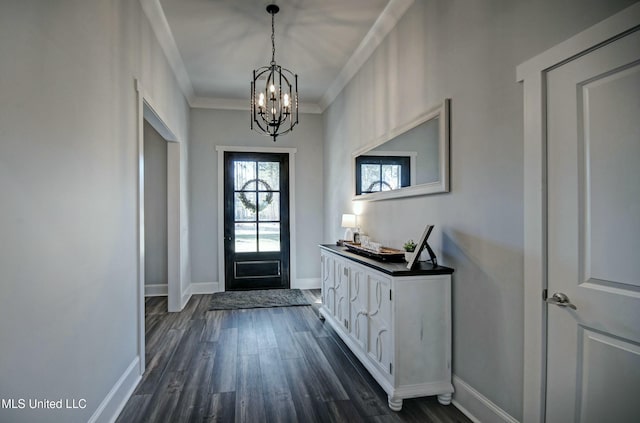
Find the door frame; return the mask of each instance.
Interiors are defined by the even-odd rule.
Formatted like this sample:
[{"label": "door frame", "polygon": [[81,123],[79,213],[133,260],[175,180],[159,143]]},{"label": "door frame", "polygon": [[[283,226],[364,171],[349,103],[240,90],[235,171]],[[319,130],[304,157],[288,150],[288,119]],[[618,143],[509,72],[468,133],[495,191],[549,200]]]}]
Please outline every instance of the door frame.
[{"label": "door frame", "polygon": [[295,173],[295,154],[298,148],[278,147],[260,147],[238,146],[216,146],[216,150],[218,154],[217,162],[218,170],[218,181],[217,185],[218,193],[217,205],[218,217],[218,291],[226,291],[225,270],[224,243],[224,212],[220,211],[224,209],[224,152],[284,153],[289,155],[289,209],[290,253],[290,277],[289,286],[293,287],[297,273],[296,268],[296,244]]},{"label": "door frame", "polygon": [[542,300],[542,292],[547,286],[547,160],[546,95],[546,75],[549,70],[612,41],[640,25],[640,3],[636,3],[563,42],[517,66],[517,82],[523,83],[524,91],[524,306],[523,415],[523,423],[541,423],[545,421],[547,316],[545,304]]},{"label": "door frame", "polygon": [[144,154],[144,121],[148,122],[161,136],[167,143],[167,236],[168,284],[167,288],[168,304],[168,311],[180,311],[183,306],[181,299],[180,277],[182,270],[180,257],[181,253],[180,216],[180,173],[181,163],[180,154],[181,142],[160,115],[151,98],[144,88],[140,80],[136,79],[135,84],[137,108],[137,231],[137,339],[140,376],[145,372],[145,246],[144,239],[145,235],[144,178],[145,159]]}]

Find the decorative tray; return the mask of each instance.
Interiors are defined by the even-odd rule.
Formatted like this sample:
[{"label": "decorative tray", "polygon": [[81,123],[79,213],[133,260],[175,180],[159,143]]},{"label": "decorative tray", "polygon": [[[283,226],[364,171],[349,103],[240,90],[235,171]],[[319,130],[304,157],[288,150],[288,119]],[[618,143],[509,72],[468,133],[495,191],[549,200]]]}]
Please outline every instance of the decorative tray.
[{"label": "decorative tray", "polygon": [[404,251],[395,249],[388,247],[381,247],[380,251],[375,250],[363,247],[359,244],[354,243],[345,241],[344,246],[350,251],[354,253],[381,261],[402,262],[404,261]]}]

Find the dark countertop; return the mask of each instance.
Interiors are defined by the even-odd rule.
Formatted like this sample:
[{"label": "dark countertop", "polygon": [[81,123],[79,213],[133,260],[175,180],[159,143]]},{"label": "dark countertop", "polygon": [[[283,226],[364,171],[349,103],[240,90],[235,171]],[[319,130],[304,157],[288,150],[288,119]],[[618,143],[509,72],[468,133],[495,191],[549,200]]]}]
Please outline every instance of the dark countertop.
[{"label": "dark countertop", "polygon": [[442,266],[434,266],[429,262],[418,262],[413,269],[409,270],[406,262],[386,262],[376,260],[350,252],[346,247],[329,244],[320,244],[320,248],[350,259],[356,262],[394,277],[403,276],[432,275],[452,274],[454,269]]}]

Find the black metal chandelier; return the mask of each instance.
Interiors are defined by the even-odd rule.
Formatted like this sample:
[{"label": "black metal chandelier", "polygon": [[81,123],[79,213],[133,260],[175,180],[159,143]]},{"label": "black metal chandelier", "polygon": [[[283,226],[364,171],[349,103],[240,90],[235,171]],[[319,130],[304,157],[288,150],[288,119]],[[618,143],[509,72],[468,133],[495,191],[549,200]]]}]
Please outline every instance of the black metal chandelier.
[{"label": "black metal chandelier", "polygon": [[273,137],[274,143],[277,136],[290,132],[298,122],[298,98],[297,75],[275,63],[275,56],[274,15],[279,12],[279,7],[273,3],[266,7],[266,11],[271,14],[272,26],[271,40],[272,44],[272,58],[269,66],[263,66],[253,71],[253,78],[251,84],[251,129],[265,135]]}]

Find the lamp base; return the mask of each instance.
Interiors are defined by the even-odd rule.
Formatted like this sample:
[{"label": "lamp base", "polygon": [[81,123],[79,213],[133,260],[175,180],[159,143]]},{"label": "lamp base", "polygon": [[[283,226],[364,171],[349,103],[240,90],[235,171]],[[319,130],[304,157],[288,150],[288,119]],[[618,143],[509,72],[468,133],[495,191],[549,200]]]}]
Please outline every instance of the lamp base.
[{"label": "lamp base", "polygon": [[351,228],[347,228],[345,231],[344,238],[345,241],[353,242],[354,238],[353,237],[353,232]]}]

